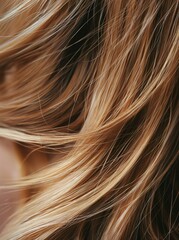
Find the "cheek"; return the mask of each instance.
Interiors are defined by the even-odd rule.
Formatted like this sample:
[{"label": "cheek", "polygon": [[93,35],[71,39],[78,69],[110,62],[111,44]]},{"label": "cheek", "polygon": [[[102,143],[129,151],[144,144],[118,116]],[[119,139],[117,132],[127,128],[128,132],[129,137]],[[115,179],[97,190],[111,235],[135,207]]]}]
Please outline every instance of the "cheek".
[{"label": "cheek", "polygon": [[8,219],[14,212],[22,201],[22,193],[18,191],[8,190],[1,189],[1,185],[2,186],[8,182],[13,182],[14,180],[18,180],[22,175],[22,171],[20,161],[20,156],[14,144],[8,140],[0,138],[0,232],[4,226],[8,220]]}]

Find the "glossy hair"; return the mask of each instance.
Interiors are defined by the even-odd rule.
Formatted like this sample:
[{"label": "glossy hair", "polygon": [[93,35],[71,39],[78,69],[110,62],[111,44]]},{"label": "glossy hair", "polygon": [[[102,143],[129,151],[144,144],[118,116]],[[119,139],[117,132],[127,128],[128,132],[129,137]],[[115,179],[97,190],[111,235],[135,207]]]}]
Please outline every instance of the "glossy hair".
[{"label": "glossy hair", "polygon": [[[40,149],[46,157],[50,152],[50,160],[43,168],[25,175],[18,181],[4,187],[26,191],[26,198],[24,203],[11,218],[0,238],[4,240],[51,239],[100,240],[177,239],[177,187],[176,176],[178,100],[177,85],[178,48],[179,42],[178,19],[178,2],[169,0],[43,0],[0,0],[0,115],[0,136],[29,147],[35,152]],[[38,154],[34,159],[38,162]]]}]

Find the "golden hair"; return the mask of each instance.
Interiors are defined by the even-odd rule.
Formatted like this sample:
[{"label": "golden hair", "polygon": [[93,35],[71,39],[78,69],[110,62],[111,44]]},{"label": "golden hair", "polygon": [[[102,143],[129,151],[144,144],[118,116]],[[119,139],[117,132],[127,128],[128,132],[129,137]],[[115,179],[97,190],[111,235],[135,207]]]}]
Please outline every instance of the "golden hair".
[{"label": "golden hair", "polygon": [[178,0],[172,0],[57,0],[0,0],[0,136],[15,142],[21,150],[26,149],[34,153],[34,160],[38,162],[39,151],[47,160],[44,166],[35,171],[27,173],[32,161],[23,161],[24,175],[20,180],[1,187],[25,191],[25,201],[11,217],[0,236],[2,240],[52,239],[93,240],[177,239],[177,187],[176,176],[178,99],[177,90],[177,72],[179,39],[178,22]]}]

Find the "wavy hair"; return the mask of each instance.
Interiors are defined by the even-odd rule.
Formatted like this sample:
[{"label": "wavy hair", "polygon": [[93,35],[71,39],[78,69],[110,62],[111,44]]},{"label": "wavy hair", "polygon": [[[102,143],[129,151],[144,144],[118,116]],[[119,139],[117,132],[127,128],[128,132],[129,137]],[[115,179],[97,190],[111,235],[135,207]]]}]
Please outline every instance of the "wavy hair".
[{"label": "wavy hair", "polygon": [[[24,172],[23,178],[0,188],[9,188],[24,192],[24,202],[10,218],[9,222],[1,233],[0,238],[4,240],[52,239],[75,240],[139,240],[178,239],[177,230],[177,184],[176,180],[177,138],[178,96],[177,89],[177,76],[179,36],[178,25],[178,1],[163,0],[36,0],[0,0],[0,136],[15,142],[21,151],[33,152],[33,161],[27,159],[22,161]],[[27,169],[36,162],[40,161],[39,152],[47,159],[42,167],[30,172]]]}]

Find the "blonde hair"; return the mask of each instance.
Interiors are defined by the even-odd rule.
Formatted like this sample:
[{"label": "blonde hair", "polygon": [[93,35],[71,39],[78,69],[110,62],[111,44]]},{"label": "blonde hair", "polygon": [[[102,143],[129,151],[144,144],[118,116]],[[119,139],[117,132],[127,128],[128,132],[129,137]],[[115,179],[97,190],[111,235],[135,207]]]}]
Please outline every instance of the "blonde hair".
[{"label": "blonde hair", "polygon": [[78,0],[30,0],[1,1],[0,38],[0,136],[29,147],[34,151],[40,149],[46,155],[50,154],[50,159],[47,165],[40,169],[24,176],[18,181],[5,188],[22,189],[28,193],[24,203],[11,218],[0,238],[5,240],[50,239],[100,239],[104,240],[145,239],[177,239],[176,205],[177,193],[176,174],[178,101],[177,96],[177,70],[179,35],[177,18],[178,2],[167,0]]}]

